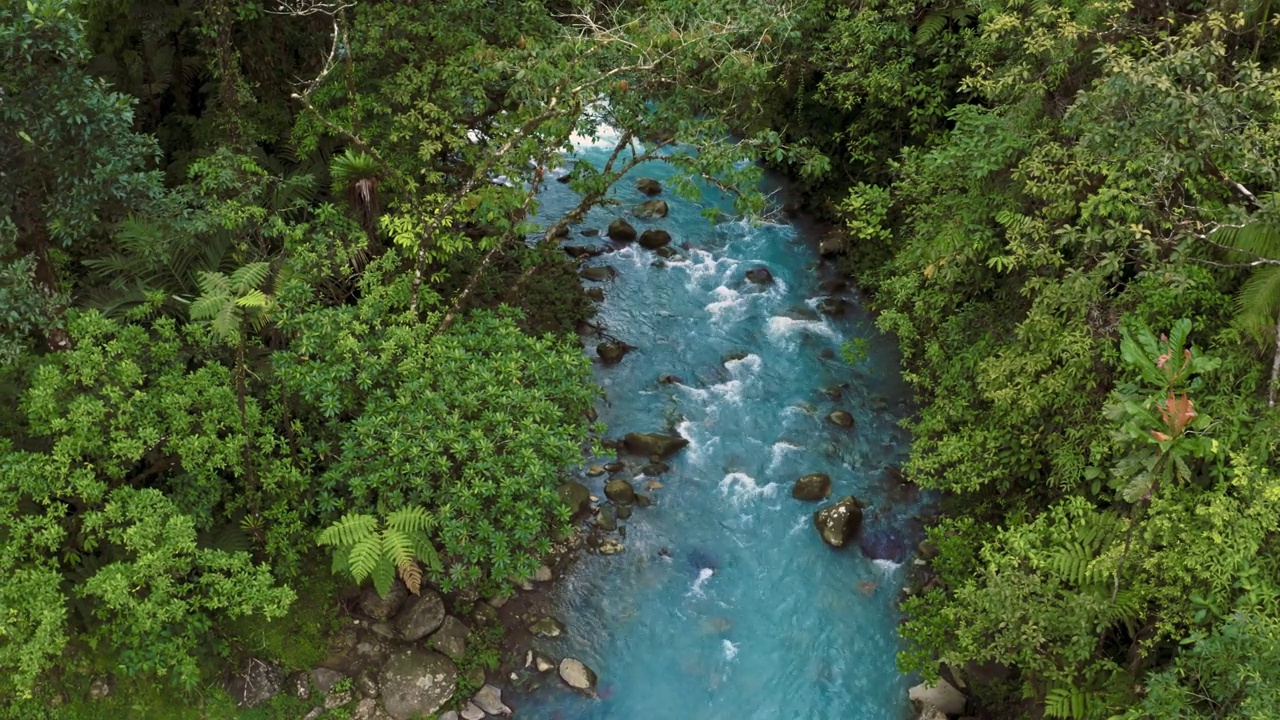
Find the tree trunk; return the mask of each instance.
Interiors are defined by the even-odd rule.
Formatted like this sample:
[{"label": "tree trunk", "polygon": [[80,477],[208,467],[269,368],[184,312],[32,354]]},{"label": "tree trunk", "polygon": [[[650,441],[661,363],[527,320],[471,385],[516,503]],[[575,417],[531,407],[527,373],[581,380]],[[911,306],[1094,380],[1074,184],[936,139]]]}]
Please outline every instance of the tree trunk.
[{"label": "tree trunk", "polygon": [[1280,315],[1278,315],[1276,329],[1276,345],[1273,358],[1273,362],[1269,386],[1269,407],[1274,408],[1275,404],[1277,388],[1277,380],[1280,375]]}]

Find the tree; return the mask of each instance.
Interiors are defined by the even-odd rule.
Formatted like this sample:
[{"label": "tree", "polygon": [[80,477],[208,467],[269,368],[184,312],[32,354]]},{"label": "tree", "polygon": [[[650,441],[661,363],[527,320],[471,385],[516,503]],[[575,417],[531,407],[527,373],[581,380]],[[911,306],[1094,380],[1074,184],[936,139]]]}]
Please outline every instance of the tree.
[{"label": "tree", "polygon": [[1249,257],[1244,264],[1254,268],[1236,296],[1236,322],[1242,329],[1259,339],[1272,334],[1273,355],[1268,392],[1268,407],[1274,407],[1280,376],[1280,191],[1266,196],[1260,201],[1258,211],[1240,227],[1223,227],[1209,237],[1230,249]]}]

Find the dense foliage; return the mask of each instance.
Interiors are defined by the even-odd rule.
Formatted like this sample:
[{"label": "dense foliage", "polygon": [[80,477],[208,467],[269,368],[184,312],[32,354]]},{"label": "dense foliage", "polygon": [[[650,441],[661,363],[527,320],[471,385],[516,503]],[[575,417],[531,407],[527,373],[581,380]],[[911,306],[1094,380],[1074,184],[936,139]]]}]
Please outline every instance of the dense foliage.
[{"label": "dense foliage", "polygon": [[816,52],[791,62],[792,132],[813,137],[847,179],[818,198],[845,223],[848,270],[875,294],[880,326],[898,337],[920,401],[908,478],[944,494],[943,513],[929,533],[938,555],[907,603],[905,668],[965,678],[987,712],[999,717],[1264,718],[1280,712],[1274,663],[1280,590],[1280,482],[1275,473],[1277,417],[1273,411],[1279,306],[1275,193],[1280,184],[1280,20],[1270,2],[864,0],[854,3],[813,3],[808,21],[821,33]]},{"label": "dense foliage", "polygon": [[[761,208],[754,159],[765,153],[823,171],[823,158],[761,123],[732,122],[768,92],[787,20],[747,3],[729,17],[717,3],[653,2],[599,8],[532,1],[340,2],[3,0],[0,4],[0,386],[11,409],[0,421],[0,688],[8,712],[32,715],[82,693],[93,676],[135,681],[133,693],[207,693],[221,668],[252,653],[286,663],[315,654],[284,639],[313,637],[325,605],[306,592],[333,592],[329,579],[371,583],[384,594],[397,576],[415,591],[424,583],[476,598],[531,574],[569,518],[556,489],[594,432],[589,364],[572,332],[593,311],[556,239],[638,161],[662,154],[681,171],[676,189],[694,195],[703,177],[737,191],[742,211]],[[534,226],[538,196],[578,134],[591,134],[605,120],[623,132],[609,166],[569,168],[584,203],[550,228]]]}]

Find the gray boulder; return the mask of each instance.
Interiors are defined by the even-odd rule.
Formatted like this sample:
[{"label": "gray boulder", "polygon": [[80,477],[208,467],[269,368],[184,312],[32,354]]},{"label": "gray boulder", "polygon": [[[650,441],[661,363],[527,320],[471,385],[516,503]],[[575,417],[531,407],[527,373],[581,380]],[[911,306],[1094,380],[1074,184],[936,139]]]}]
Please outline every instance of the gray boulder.
[{"label": "gray boulder", "polygon": [[639,243],[643,248],[654,250],[669,245],[672,239],[670,234],[666,231],[662,230],[651,229],[643,232],[639,237]]},{"label": "gray boulder", "polygon": [[619,478],[608,481],[605,486],[604,490],[606,497],[613,502],[623,504],[633,504],[636,499],[636,494],[634,488],[629,481]]},{"label": "gray boulder", "polygon": [[617,342],[608,342],[599,344],[596,349],[598,355],[603,363],[608,364],[615,364],[621,361],[627,352],[635,348],[621,341]]},{"label": "gray boulder", "polygon": [[572,658],[564,658],[560,663],[558,669],[561,678],[569,687],[594,697],[597,680],[596,673],[580,661]]},{"label": "gray boulder", "polygon": [[432,590],[423,587],[421,594],[410,599],[395,620],[395,627],[401,638],[412,643],[430,634],[438,629],[446,616],[442,598]]},{"label": "gray boulder", "polygon": [[688,440],[678,435],[654,433],[628,433],[624,438],[624,445],[628,452],[645,456],[657,456],[661,458],[672,455],[689,444]]},{"label": "gray boulder", "polygon": [[661,194],[662,190],[662,186],[658,180],[651,178],[641,178],[637,180],[636,186],[637,190],[643,194],[650,196]]},{"label": "gray boulder", "polygon": [[606,234],[610,239],[620,243],[628,243],[637,239],[637,231],[630,223],[620,218],[613,221],[607,228]]},{"label": "gray boulder", "polygon": [[569,256],[575,258],[595,257],[604,254],[605,250],[603,247],[592,245],[581,246],[573,245],[563,247],[563,251]]},{"label": "gray boulder", "polygon": [[662,200],[655,199],[642,202],[633,208],[632,212],[637,218],[648,219],[664,218],[668,215],[669,209],[667,203]]},{"label": "gray boulder", "polygon": [[253,708],[266,703],[282,691],[286,678],[285,672],[277,665],[260,660],[251,658],[241,667],[240,672],[229,681],[227,688],[229,694],[238,706]]},{"label": "gray boulder", "polygon": [[804,501],[817,501],[829,497],[831,490],[831,480],[828,474],[822,473],[812,473],[799,478],[794,485],[792,492],[793,498]]},{"label": "gray boulder", "polygon": [[599,282],[609,280],[614,276],[615,272],[613,268],[609,266],[602,266],[598,267],[591,267],[585,268],[579,271],[579,276],[587,280]]},{"label": "gray boulder", "polygon": [[328,694],[333,687],[339,682],[347,677],[344,673],[328,668],[320,667],[313,670],[310,675],[311,684],[316,691],[322,695]]},{"label": "gray boulder", "polygon": [[382,597],[371,587],[362,590],[358,603],[361,611],[370,618],[381,621],[385,621],[397,614],[404,604],[409,594],[407,588],[397,580],[393,584],[386,597]]},{"label": "gray boulder", "polygon": [[482,720],[485,716],[485,712],[479,708],[474,702],[468,702],[460,713],[460,718],[463,720]]},{"label": "gray boulder", "polygon": [[450,659],[438,653],[418,648],[405,648],[394,654],[383,667],[381,673],[381,692],[383,705],[388,713],[396,720],[409,720],[432,715],[440,710],[453,696],[457,683],[457,668]]},{"label": "gray boulder", "polygon": [[923,683],[909,689],[909,699],[919,710],[926,711],[931,707],[946,715],[955,716],[964,714],[967,703],[967,697],[943,678],[939,678],[937,684],[933,686]]},{"label": "gray boulder", "polygon": [[838,548],[842,547],[856,535],[862,520],[862,511],[856,500],[852,496],[848,496],[834,504],[821,509],[814,513],[814,522],[817,529],[824,542],[833,547]]},{"label": "gray boulder", "polygon": [[489,715],[512,715],[512,710],[502,702],[500,689],[490,684],[486,684],[472,697],[472,702]]},{"label": "gray boulder", "polygon": [[429,641],[430,646],[456,661],[461,659],[466,653],[466,641],[469,635],[469,628],[463,622],[451,616],[447,616],[436,632],[430,636]]}]

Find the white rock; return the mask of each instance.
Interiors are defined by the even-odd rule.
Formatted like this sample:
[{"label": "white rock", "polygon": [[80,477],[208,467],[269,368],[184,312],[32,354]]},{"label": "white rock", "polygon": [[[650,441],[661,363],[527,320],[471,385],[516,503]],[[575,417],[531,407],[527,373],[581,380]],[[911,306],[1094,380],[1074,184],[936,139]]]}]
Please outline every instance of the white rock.
[{"label": "white rock", "polygon": [[559,664],[559,675],[566,684],[575,689],[594,696],[597,675],[592,670],[580,661],[573,658],[564,658]]},{"label": "white rock", "polygon": [[926,710],[931,706],[947,715],[960,715],[964,713],[967,702],[966,696],[944,679],[940,678],[935,686],[930,686],[923,683],[909,689],[909,698],[919,709]]},{"label": "white rock", "polygon": [[541,565],[535,572],[532,579],[536,582],[548,582],[553,579],[553,575],[551,569],[545,565]]},{"label": "white rock", "polygon": [[469,702],[465,708],[461,711],[460,716],[463,720],[483,720],[485,713],[473,703]]},{"label": "white rock", "polygon": [[512,715],[512,710],[502,702],[500,689],[490,684],[486,684],[472,697],[472,702],[483,710],[487,715]]}]

